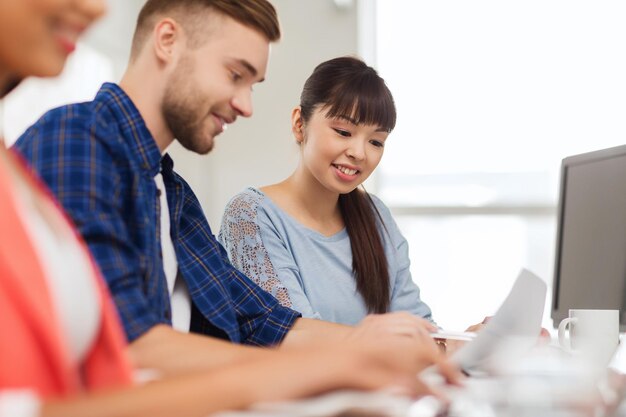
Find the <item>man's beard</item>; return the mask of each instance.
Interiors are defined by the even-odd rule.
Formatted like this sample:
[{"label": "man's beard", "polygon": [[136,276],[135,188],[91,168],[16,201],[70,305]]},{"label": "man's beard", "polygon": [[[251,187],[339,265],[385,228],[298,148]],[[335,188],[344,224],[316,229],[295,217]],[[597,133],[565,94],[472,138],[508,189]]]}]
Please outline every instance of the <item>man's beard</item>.
[{"label": "man's beard", "polygon": [[214,142],[212,137],[209,141],[203,134],[202,129],[203,122],[211,115],[201,113],[203,101],[194,86],[188,81],[192,68],[191,61],[187,58],[183,58],[175,70],[166,88],[161,110],[166,124],[178,142],[186,149],[199,154],[208,154],[213,148]]}]

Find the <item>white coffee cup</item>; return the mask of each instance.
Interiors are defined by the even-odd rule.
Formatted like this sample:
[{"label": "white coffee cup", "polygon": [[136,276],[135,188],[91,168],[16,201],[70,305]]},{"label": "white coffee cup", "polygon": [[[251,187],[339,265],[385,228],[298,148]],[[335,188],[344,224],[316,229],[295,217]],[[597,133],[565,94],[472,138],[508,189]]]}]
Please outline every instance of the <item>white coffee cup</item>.
[{"label": "white coffee cup", "polygon": [[[619,310],[601,310],[579,309],[569,309],[569,317],[561,321],[558,328],[559,345],[566,351],[584,356],[589,361],[598,366],[606,366],[611,358],[619,343]],[[566,338],[566,332],[569,325],[570,338]]]}]

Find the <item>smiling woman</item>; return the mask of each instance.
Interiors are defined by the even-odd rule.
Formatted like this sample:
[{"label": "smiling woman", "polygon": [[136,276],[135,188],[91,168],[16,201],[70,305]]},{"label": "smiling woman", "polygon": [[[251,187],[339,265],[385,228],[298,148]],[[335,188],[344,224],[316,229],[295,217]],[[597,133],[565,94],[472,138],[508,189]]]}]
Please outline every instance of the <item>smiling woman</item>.
[{"label": "smiling woman", "polygon": [[300,163],[292,175],[280,183],[256,189],[251,188],[233,198],[227,207],[223,218],[220,239],[227,249],[233,264],[278,298],[283,304],[301,312],[304,316],[355,325],[369,313],[382,313],[390,311],[406,311],[431,321],[431,310],[420,298],[420,291],[410,277],[407,245],[385,205],[378,199],[359,188],[380,163],[387,137],[395,126],[396,112],[392,95],[376,71],[357,58],[341,57],[320,64],[305,83],[299,106],[292,111],[292,132],[300,148]]}]

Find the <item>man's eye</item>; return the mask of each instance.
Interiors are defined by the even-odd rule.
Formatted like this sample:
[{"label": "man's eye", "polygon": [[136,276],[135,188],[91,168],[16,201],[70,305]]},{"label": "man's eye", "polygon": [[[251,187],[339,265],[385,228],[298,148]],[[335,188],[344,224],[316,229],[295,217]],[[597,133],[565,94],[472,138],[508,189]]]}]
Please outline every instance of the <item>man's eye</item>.
[{"label": "man's eye", "polygon": [[370,143],[377,147],[382,147],[380,148],[384,147],[384,143],[380,141],[376,140],[371,140]]},{"label": "man's eye", "polygon": [[349,131],[344,130],[335,128],[334,130],[340,135],[346,137],[350,137],[351,135]]},{"label": "man's eye", "polygon": [[235,82],[236,82],[242,79],[242,75],[239,73],[235,71],[231,71],[231,79]]}]

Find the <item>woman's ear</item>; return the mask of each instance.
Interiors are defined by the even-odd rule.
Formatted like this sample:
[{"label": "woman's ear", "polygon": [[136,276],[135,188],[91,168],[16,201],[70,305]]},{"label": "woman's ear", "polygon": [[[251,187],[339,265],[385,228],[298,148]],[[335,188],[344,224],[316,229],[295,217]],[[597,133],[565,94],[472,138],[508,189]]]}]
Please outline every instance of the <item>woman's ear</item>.
[{"label": "woman's ear", "polygon": [[291,118],[292,124],[292,131],[297,142],[301,144],[304,140],[304,123],[302,117],[301,111],[301,107],[297,105],[297,107],[293,109]]}]

